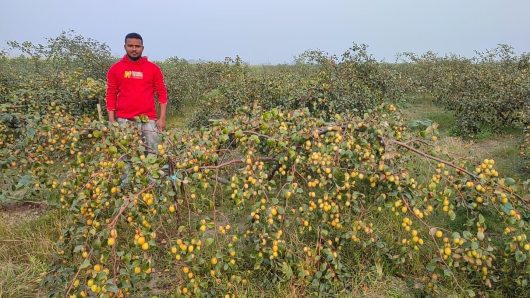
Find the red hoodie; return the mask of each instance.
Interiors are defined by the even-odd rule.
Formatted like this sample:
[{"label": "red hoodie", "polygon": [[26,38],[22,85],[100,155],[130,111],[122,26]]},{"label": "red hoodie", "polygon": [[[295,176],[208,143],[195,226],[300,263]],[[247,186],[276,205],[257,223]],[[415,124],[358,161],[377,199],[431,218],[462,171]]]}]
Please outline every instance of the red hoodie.
[{"label": "red hoodie", "polygon": [[107,84],[106,103],[108,111],[115,111],[116,118],[122,118],[131,119],[136,116],[145,115],[151,119],[156,120],[157,117],[154,96],[155,90],[158,96],[158,102],[162,104],[167,103],[167,92],[162,72],[158,66],[147,60],[147,57],[142,57],[136,61],[132,61],[126,55],[119,61],[111,66],[107,74]]}]

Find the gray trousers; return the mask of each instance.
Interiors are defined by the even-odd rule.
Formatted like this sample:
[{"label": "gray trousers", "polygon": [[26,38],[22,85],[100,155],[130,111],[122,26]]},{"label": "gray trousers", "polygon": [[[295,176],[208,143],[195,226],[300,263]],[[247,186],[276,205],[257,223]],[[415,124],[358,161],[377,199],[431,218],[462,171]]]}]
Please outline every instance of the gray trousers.
[{"label": "gray trousers", "polygon": [[[130,120],[122,118],[117,118],[117,122],[123,127],[132,124],[137,125],[141,133],[142,140],[146,146],[146,150],[145,154],[158,152],[158,146],[160,139],[159,135],[159,131],[154,120],[150,120],[144,123]],[[126,164],[121,179],[121,187],[124,188],[129,183],[131,175],[131,161],[127,158],[125,159]]]},{"label": "gray trousers", "polygon": [[154,120],[150,120],[146,123],[133,121],[126,119],[122,118],[118,118],[117,121],[121,126],[125,126],[129,123],[133,123],[137,124],[139,130],[140,130],[142,138],[147,150],[146,149],[147,153],[154,153],[158,152],[158,146],[160,139],[159,135],[159,131]]}]

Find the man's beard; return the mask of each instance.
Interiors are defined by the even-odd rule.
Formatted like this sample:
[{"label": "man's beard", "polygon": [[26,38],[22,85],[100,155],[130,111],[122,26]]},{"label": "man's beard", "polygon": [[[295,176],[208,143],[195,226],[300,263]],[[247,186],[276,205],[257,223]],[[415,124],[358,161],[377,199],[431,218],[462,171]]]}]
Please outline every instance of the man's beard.
[{"label": "man's beard", "polygon": [[141,55],[137,57],[133,57],[129,55],[127,55],[130,60],[135,61],[139,60],[141,57]]}]

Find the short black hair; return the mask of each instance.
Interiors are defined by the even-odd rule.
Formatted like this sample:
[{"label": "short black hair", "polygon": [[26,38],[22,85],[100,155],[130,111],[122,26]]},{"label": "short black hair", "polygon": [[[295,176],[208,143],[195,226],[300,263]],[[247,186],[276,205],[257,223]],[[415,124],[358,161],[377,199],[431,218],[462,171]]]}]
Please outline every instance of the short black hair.
[{"label": "short black hair", "polygon": [[140,39],[142,42],[143,44],[143,39],[141,35],[137,33],[130,33],[125,36],[125,44],[127,41],[127,39],[132,38],[136,39]]}]

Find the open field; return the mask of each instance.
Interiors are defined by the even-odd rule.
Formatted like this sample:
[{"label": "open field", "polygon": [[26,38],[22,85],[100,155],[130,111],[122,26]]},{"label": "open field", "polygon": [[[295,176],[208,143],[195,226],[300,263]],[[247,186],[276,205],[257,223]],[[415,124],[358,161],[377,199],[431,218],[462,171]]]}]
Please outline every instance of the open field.
[{"label": "open field", "polygon": [[[82,38],[63,44],[68,35],[53,41],[41,58],[0,56],[0,268],[0,297],[69,296],[73,297],[174,296],[246,297],[301,296],[350,297],[483,296],[487,297],[522,296],[530,290],[530,212],[530,136],[528,131],[529,77],[528,57],[502,52],[497,62],[455,60],[449,57],[418,57],[396,65],[373,60],[363,46],[354,46],[340,59],[315,51],[302,54],[296,64],[261,67],[247,65],[238,58],[194,64],[176,59],[161,62],[170,96],[168,127],[156,151],[148,152],[134,128],[111,126],[97,113],[96,104],[104,105],[105,71],[114,60],[106,50]],[[128,169],[130,179],[125,184],[119,177]]]}]

